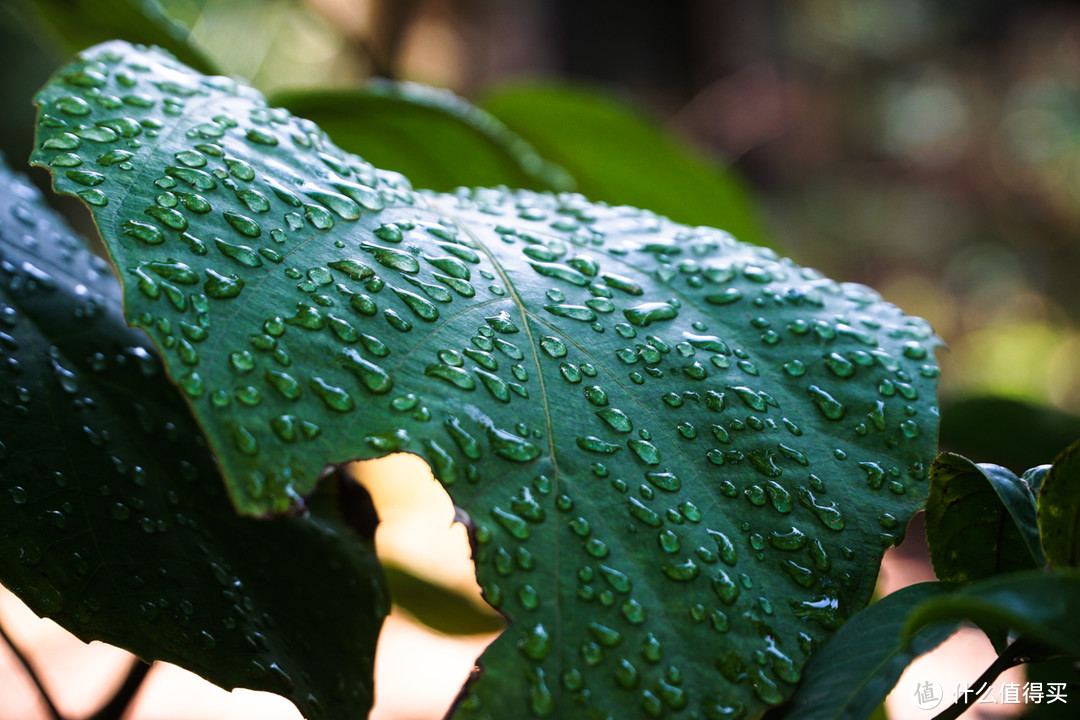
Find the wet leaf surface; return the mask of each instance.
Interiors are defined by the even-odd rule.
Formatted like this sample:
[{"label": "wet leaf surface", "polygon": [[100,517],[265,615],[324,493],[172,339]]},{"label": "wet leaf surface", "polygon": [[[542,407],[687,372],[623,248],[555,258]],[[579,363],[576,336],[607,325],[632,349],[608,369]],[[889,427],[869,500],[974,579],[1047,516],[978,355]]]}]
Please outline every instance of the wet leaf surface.
[{"label": "wet leaf surface", "polygon": [[[58,191],[78,194],[91,205],[123,282],[127,317],[150,334],[207,435],[238,508],[250,514],[295,513],[315,487],[324,464],[408,451],[424,457],[469,522],[483,596],[513,622],[480,659],[481,672],[462,694],[455,717],[656,717],[679,710],[707,719],[748,717],[789,697],[812,650],[870,598],[883,550],[899,540],[910,514],[922,504],[937,431],[935,338],[926,323],[906,316],[863,286],[840,284],[716,230],[683,227],[644,211],[590,204],[583,197],[481,189],[448,195],[418,193],[402,178],[338,150],[315,125],[267,107],[257,93],[230,80],[199,76],[158,53],[113,43],[86,52],[41,92],[37,164],[50,167]],[[90,90],[67,82],[68,74],[91,69],[104,80]]]}]

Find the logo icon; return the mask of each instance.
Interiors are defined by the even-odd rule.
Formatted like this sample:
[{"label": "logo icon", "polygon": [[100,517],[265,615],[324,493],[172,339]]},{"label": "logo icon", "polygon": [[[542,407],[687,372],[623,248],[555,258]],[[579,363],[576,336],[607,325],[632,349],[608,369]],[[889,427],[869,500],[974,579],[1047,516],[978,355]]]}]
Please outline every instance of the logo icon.
[{"label": "logo icon", "polygon": [[931,710],[937,707],[942,702],[943,696],[943,691],[941,686],[936,682],[924,679],[916,682],[913,691],[911,695],[915,704],[921,709],[926,710]]}]

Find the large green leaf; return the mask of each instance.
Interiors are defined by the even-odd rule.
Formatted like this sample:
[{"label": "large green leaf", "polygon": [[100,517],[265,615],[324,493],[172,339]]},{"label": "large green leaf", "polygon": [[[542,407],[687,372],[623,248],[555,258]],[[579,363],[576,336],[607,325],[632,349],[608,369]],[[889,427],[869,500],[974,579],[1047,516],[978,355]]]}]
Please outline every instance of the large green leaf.
[{"label": "large green leaf", "polygon": [[49,617],[84,640],[102,640],[127,649],[148,661],[168,660],[198,673],[220,686],[270,690],[291,699],[308,717],[353,717],[364,714],[372,703],[372,668],[376,637],[387,603],[370,536],[356,537],[340,515],[364,514],[364,504],[350,501],[359,486],[325,483],[306,515],[269,523],[236,516],[202,437],[142,333],[125,327],[120,304],[120,288],[105,262],[89,253],[43,205],[35,190],[0,167],[0,461],[0,580],[40,615]]},{"label": "large green leaf", "polygon": [[[151,334],[208,436],[239,509],[257,514],[298,510],[326,463],[406,451],[425,457],[471,527],[483,596],[514,623],[479,659],[482,668],[455,709],[459,717],[543,716],[624,717],[688,708],[706,718],[736,718],[780,702],[791,692],[812,649],[870,598],[882,552],[899,539],[909,515],[922,504],[936,432],[934,345],[938,342],[925,322],[907,317],[865,287],[839,284],[713,229],[681,227],[647,212],[590,204],[580,197],[478,189],[449,196],[415,194],[399,175],[378,170],[334,147],[313,124],[265,107],[258,93],[221,78],[203,78],[156,52],[112,43],[86,52],[41,92],[37,163],[50,167],[57,188],[89,202],[123,280],[127,316]],[[104,81],[90,92],[66,79],[90,68]]]},{"label": "large green leaf", "polygon": [[916,657],[932,650],[946,640],[959,627],[959,622],[935,624],[907,641],[901,636],[912,608],[928,599],[952,592],[956,587],[947,584],[927,582],[905,587],[875,602],[851,618],[813,657],[807,667],[801,684],[789,702],[766,716],[768,720],[862,720],[869,717],[880,707],[907,667]]},{"label": "large green leaf", "polygon": [[151,44],[165,48],[185,63],[203,72],[216,72],[215,66],[202,51],[191,42],[189,30],[169,17],[157,0],[20,0],[24,4],[29,6],[50,31],[66,53],[73,53],[90,45],[120,37],[132,42]]},{"label": "large green leaf", "polygon": [[599,92],[548,84],[525,84],[506,87],[483,98],[481,105],[536,148],[545,157],[565,168],[577,181],[577,190],[593,200],[646,208],[682,223],[720,227],[743,241],[765,246],[773,244],[761,225],[753,202],[738,175],[701,158],[702,154],[642,118],[637,112]]},{"label": "large green leaf", "polygon": [[1038,522],[1044,551],[1047,559],[1052,565],[1076,567],[1080,564],[1080,441],[1072,444],[1057,457],[1044,477],[1038,498]]},{"label": "large green leaf", "polygon": [[450,92],[415,84],[375,80],[360,88],[342,90],[294,91],[275,94],[271,102],[315,122],[342,149],[359,155],[374,166],[403,173],[418,187],[447,191],[462,186],[476,187],[501,185],[541,190],[564,190],[573,188],[573,181],[564,171],[541,158],[531,146],[495,118]]},{"label": "large green leaf", "polygon": [[1010,573],[987,578],[966,586],[954,593],[925,600],[911,614],[905,628],[905,637],[910,638],[929,625],[944,622],[968,621],[978,625],[992,636],[1006,629],[1030,642],[1040,643],[1074,659],[1080,659],[1080,626],[1075,621],[1080,614],[1080,572],[1070,568],[1051,572],[1038,570]]},{"label": "large green leaf", "polygon": [[1034,489],[1006,468],[991,464],[976,464],[959,455],[944,453],[936,458],[931,468],[931,489],[927,500],[925,518],[927,539],[936,576],[940,579],[955,582],[966,582],[1007,572],[1042,567],[1045,563],[1039,537]]}]

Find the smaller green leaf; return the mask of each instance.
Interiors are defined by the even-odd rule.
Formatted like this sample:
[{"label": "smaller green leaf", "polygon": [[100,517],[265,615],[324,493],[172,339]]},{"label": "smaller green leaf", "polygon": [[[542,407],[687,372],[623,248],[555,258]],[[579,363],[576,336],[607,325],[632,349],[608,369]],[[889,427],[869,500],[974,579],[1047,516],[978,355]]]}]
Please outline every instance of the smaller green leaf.
[{"label": "smaller green leaf", "polygon": [[970,584],[954,593],[926,600],[911,614],[904,630],[904,638],[912,638],[928,625],[945,622],[969,621],[977,625],[991,636],[1006,628],[1014,634],[1045,645],[1071,657],[1080,659],[1080,625],[1075,622],[1080,614],[1080,573],[1070,568],[1052,572],[1039,570],[1019,572],[996,576]]},{"label": "smaller green leaf", "polygon": [[1038,497],[1038,524],[1046,557],[1051,565],[1077,567],[1080,563],[1080,459],[1080,440],[1070,446],[1058,456],[1044,478]]},{"label": "smaller green leaf", "polygon": [[902,640],[901,632],[913,607],[928,600],[948,595],[956,590],[956,585],[928,582],[905,587],[872,604],[852,617],[812,657],[804,672],[802,681],[789,702],[766,716],[766,720],[859,720],[870,716],[881,705],[908,665],[917,657],[937,647],[957,629],[959,622],[948,622],[929,627],[908,640]]},{"label": "smaller green leaf", "polygon": [[472,105],[449,91],[408,83],[375,80],[362,87],[342,90],[280,92],[270,100],[272,105],[285,107],[299,116],[313,120],[343,149],[357,154],[376,166],[402,173],[417,187],[447,192],[457,187],[498,186],[542,190],[570,190],[575,184],[563,169],[546,161],[523,139],[490,114]]},{"label": "smaller green leaf", "polygon": [[[172,662],[224,688],[242,687],[278,693],[292,701],[308,718],[362,717],[372,707],[374,648],[387,607],[383,576],[374,552],[374,512],[366,490],[340,472],[325,478],[307,502],[308,513],[271,522],[238,517],[226,495],[218,467],[178,391],[170,384],[146,337],[123,323],[119,284],[104,260],[89,253],[25,181],[13,175],[0,165],[0,581],[39,615],[51,619],[84,641],[100,640],[131,651],[144,660]],[[184,341],[201,342],[205,328],[188,323]],[[180,265],[154,267],[182,278]]]},{"label": "smaller green leaf", "polygon": [[[122,38],[131,42],[157,46],[169,51],[181,61],[206,73],[217,73],[213,62],[191,42],[189,29],[169,17],[157,0],[23,0],[35,13],[40,21],[48,28],[64,50],[73,53],[91,45],[116,38]],[[94,78],[86,78],[87,82],[92,82]]]},{"label": "smaller green leaf", "polygon": [[429,580],[395,564],[382,563],[392,602],[427,627],[447,635],[466,635],[490,633],[502,630],[506,624],[502,618],[479,600],[473,600],[460,591]]},{"label": "smaller green leaf", "polygon": [[646,208],[682,223],[718,227],[749,243],[771,246],[741,179],[734,173],[700,158],[702,154],[654,125],[623,104],[596,91],[555,85],[523,84],[502,89],[486,97],[480,104],[535,146],[540,153],[568,170],[578,182],[577,190],[594,201]]},{"label": "smaller green leaf", "polygon": [[1034,492],[1028,483],[1003,467],[991,464],[976,464],[960,455],[941,453],[931,466],[931,487],[926,507],[926,531],[935,573],[942,581],[968,582],[997,574],[1040,567],[1045,564],[1039,539]]}]

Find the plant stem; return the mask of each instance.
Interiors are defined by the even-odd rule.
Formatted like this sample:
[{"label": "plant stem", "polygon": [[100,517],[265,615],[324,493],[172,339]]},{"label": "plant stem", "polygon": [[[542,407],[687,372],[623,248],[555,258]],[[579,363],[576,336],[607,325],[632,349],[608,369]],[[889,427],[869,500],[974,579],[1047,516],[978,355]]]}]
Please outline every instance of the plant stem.
[{"label": "plant stem", "polygon": [[1029,661],[1032,647],[1021,638],[1008,646],[968,689],[956,702],[934,717],[933,720],[955,720],[981,697],[982,693],[969,688],[988,689],[993,682],[1001,673],[1010,668]]},{"label": "plant stem", "polygon": [[63,720],[63,716],[59,712],[37,674],[27,658],[13,641],[4,628],[0,623],[0,637],[10,649],[29,677],[32,681],[44,703],[50,718],[54,720]]},{"label": "plant stem", "polygon": [[119,720],[124,716],[141,687],[152,666],[136,657],[123,683],[111,699],[101,708],[87,720]]}]

